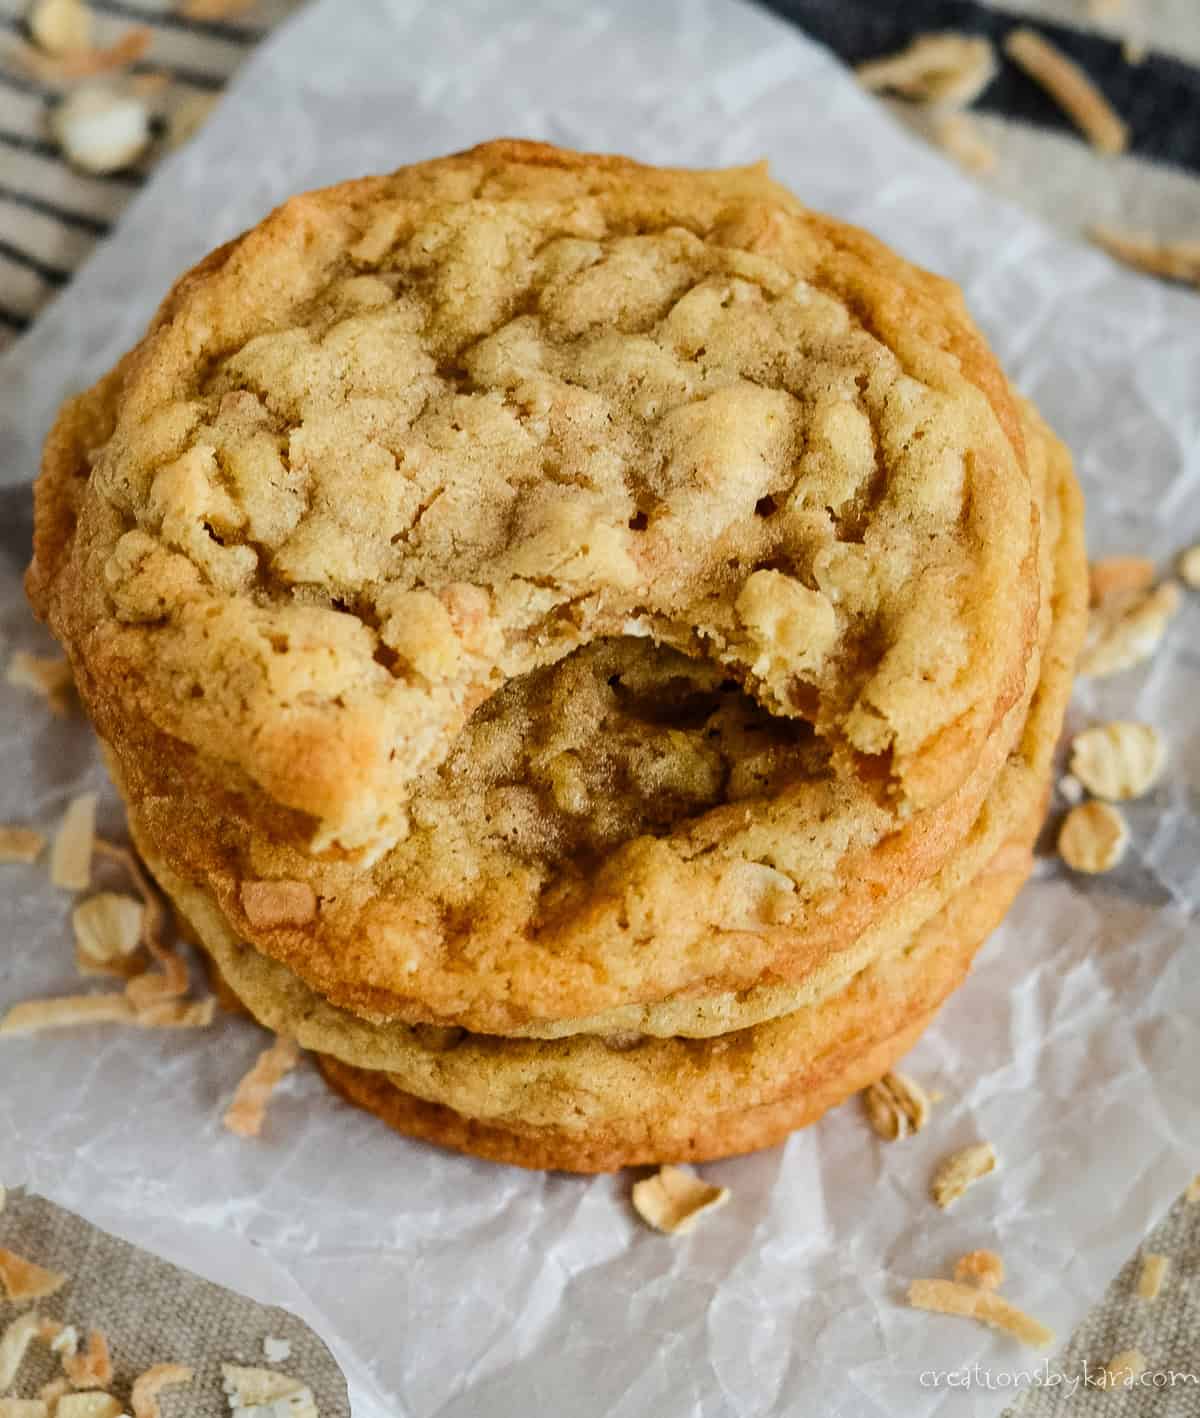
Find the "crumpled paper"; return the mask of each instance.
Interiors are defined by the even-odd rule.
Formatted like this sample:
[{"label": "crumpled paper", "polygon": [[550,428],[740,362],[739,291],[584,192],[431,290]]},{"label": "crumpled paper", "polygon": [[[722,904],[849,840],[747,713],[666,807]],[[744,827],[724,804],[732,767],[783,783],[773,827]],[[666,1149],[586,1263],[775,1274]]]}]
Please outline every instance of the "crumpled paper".
[{"label": "crumpled paper", "polygon": [[[348,1373],[357,1418],[570,1411],[575,1418],[802,1413],[811,1418],[995,1415],[1039,1357],[980,1325],[911,1311],[901,1301],[911,1277],[947,1274],[958,1253],[992,1245],[1008,1263],[1006,1294],[1066,1336],[1198,1164],[1200,814],[1199,597],[1191,596],[1152,665],[1079,690],[1071,718],[1142,717],[1167,732],[1172,766],[1162,787],[1127,809],[1135,844],[1118,872],[1086,882],[1048,859],[907,1067],[944,1096],[927,1131],[897,1146],[880,1144],[853,1103],[776,1150],[703,1169],[734,1192],[731,1204],[686,1240],[650,1233],[629,1211],[629,1179],[528,1175],[409,1143],[331,1097],[311,1071],[299,1071],[274,1100],[264,1138],[250,1143],[222,1133],[219,1114],[263,1039],[246,1021],[221,1020],[215,1031],[172,1035],[105,1029],[0,1043],[0,1172],[214,1280],[295,1310],[327,1340]],[[956,278],[1012,375],[1072,445],[1087,488],[1092,551],[1171,556],[1200,535],[1200,301],[1128,273],[993,198],[900,132],[827,55],[780,21],[732,0],[609,3],[329,0],[301,12],[252,59],[198,141],[170,159],[74,284],[0,366],[0,465],[4,479],[26,481],[57,398],[99,374],[134,339],[175,273],[291,191],[515,133],[679,164],[726,164],[763,156],[805,200],[873,229],[909,257]],[[88,730],[0,688],[0,820],[54,824],[70,794],[105,781]],[[68,902],[39,868],[2,867],[7,911],[0,1002],[77,989],[68,942]],[[25,492],[6,493],[7,556],[0,593],[0,649],[43,644],[19,597]],[[981,1137],[995,1143],[1002,1166],[944,1215],[928,1200],[930,1174],[947,1151]],[[991,1387],[949,1387],[928,1376],[977,1363],[997,1377]]]}]

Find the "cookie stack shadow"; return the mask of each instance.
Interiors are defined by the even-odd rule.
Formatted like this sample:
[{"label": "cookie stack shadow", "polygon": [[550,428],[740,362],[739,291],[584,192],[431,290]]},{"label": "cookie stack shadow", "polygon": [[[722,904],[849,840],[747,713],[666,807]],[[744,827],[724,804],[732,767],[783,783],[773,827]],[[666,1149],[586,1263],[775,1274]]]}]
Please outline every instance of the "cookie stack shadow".
[{"label": "cookie stack shadow", "polygon": [[39,478],[30,599],[66,647],[144,860],[210,957],[227,997],[316,1054],[328,1083],[402,1132],[510,1164],[584,1171],[730,1155],[775,1143],[891,1068],[962,980],[1029,873],[1086,610],[1081,502],[1066,450],[1006,381],[951,285],[910,266],[870,236],[806,209],[759,168],[696,174],[508,141],[296,199],[180,279],[139,347],[59,416]]}]

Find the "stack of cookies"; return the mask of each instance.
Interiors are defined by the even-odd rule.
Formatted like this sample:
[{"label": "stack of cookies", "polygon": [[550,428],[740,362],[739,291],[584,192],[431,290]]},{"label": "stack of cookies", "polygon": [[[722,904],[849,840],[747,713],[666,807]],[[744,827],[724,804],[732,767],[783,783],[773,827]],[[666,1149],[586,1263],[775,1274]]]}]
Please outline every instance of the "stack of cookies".
[{"label": "stack of cookies", "polygon": [[758,168],[691,173],[507,141],[296,198],[180,279],[143,340],[99,385],[66,405],[47,443],[28,592],[65,647],[126,804],[135,844],[233,992],[260,1021],[314,1051],[331,1085],[402,1131],[509,1163],[586,1171],[723,1155],[771,1144],[878,1077],[918,1038],[1028,874],[1083,623],[1086,589],[1080,500],[1066,451],[1008,384],[950,284],[912,267],[865,233],[809,211]]}]

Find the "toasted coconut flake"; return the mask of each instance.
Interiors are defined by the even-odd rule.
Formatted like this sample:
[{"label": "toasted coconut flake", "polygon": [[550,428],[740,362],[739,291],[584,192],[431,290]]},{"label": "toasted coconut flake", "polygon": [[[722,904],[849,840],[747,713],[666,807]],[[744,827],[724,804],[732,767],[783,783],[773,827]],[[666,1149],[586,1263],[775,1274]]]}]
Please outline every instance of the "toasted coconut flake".
[{"label": "toasted coconut flake", "polygon": [[39,1318],[35,1313],[25,1313],[9,1323],[0,1336],[0,1393],[6,1392],[12,1385],[23,1362],[26,1353],[38,1330]]},{"label": "toasted coconut flake", "polygon": [[1104,1376],[1106,1386],[1111,1389],[1119,1387],[1132,1388],[1136,1382],[1146,1371],[1148,1366],[1144,1355],[1138,1349],[1130,1349],[1121,1352],[1114,1356],[1105,1367]]},{"label": "toasted coconut flake", "polygon": [[72,920],[76,943],[80,952],[94,963],[106,964],[131,954],[141,946],[145,908],[142,902],[129,895],[111,892],[102,892],[81,903],[73,911]]},{"label": "toasted coconut flake", "polygon": [[54,1418],[119,1418],[123,1411],[122,1406],[119,1401],[109,1394],[100,1392],[80,1392],[67,1394],[59,1399],[54,1409]]},{"label": "toasted coconut flake", "polygon": [[1200,286],[1200,239],[1165,241],[1143,232],[1121,232],[1108,227],[1098,225],[1090,228],[1087,235],[1116,260],[1143,273],[1174,281]]},{"label": "toasted coconut flake", "polygon": [[1064,820],[1058,835],[1058,851],[1064,862],[1074,870],[1087,874],[1101,874],[1110,870],[1120,862],[1128,846],[1129,832],[1124,818],[1118,810],[1107,803],[1092,801],[1073,807]]},{"label": "toasted coconut flake", "polygon": [[258,1137],[265,1121],[266,1107],[272,1094],[282,1080],[296,1065],[300,1056],[299,1046],[291,1039],[279,1035],[270,1047],[262,1052],[253,1066],[238,1084],[234,1097],[224,1116],[224,1127],[242,1137]]},{"label": "toasted coconut flake", "polygon": [[148,147],[151,139],[149,113],[142,99],[101,86],[90,86],[71,93],[51,114],[52,130],[68,161],[79,170],[92,175],[103,175],[119,171],[132,165]]},{"label": "toasted coconut flake", "polygon": [[90,9],[80,0],[35,0],[28,12],[27,23],[34,42],[47,54],[60,55],[72,54],[87,50],[91,47],[92,27],[92,15]]},{"label": "toasted coconut flake", "polygon": [[177,149],[189,142],[208,120],[219,99],[218,94],[192,93],[183,98],[172,110],[167,117],[166,143],[169,148]]},{"label": "toasted coconut flake", "polygon": [[150,46],[153,36],[149,27],[137,26],[126,31],[112,44],[103,48],[93,48],[53,55],[19,41],[14,48],[15,55],[29,73],[44,83],[68,83],[127,68],[142,59]]},{"label": "toasted coconut flake", "polygon": [[126,985],[126,996],[139,1015],[149,1008],[165,1001],[178,999],[188,992],[189,977],[186,963],[182,957],[163,943],[162,936],[166,917],[161,903],[135,854],[128,848],[96,838],[95,852],[122,865],[134,881],[144,908],[141,941],[162,969],[137,975]]},{"label": "toasted coconut flake", "polygon": [[134,1011],[128,1000],[121,994],[100,994],[83,996],[67,996],[21,1002],[13,1006],[0,1021],[0,1036],[42,1033],[49,1030],[99,1023],[128,1023],[134,1020]]},{"label": "toasted coconut flake", "polygon": [[954,1280],[960,1283],[971,1284],[982,1290],[995,1290],[1002,1284],[1005,1274],[1005,1267],[1002,1259],[998,1253],[989,1249],[979,1249],[963,1255],[957,1261],[954,1270]]},{"label": "toasted coconut flake", "polygon": [[45,846],[46,838],[35,830],[16,825],[0,825],[0,863],[31,863],[36,860]]},{"label": "toasted coconut flake", "polygon": [[71,1356],[63,1356],[63,1371],[73,1387],[77,1389],[88,1389],[105,1388],[112,1383],[113,1373],[109,1344],[102,1330],[93,1329],[89,1331],[86,1349]]},{"label": "toasted coconut flake", "polygon": [[131,1404],[133,1418],[160,1418],[158,1395],[164,1388],[187,1384],[193,1380],[194,1372],[190,1367],[176,1363],[161,1363],[153,1366],[135,1379],[132,1387]]},{"label": "toasted coconut flake", "polygon": [[240,893],[242,906],[252,926],[262,928],[302,925],[312,920],[316,914],[317,898],[313,888],[306,882],[287,880],[243,881]]},{"label": "toasted coconut flake", "polygon": [[1156,572],[1155,563],[1148,558],[1131,556],[1115,556],[1096,560],[1089,565],[1089,597],[1091,605],[1098,606],[1113,594],[1148,590],[1154,583]]},{"label": "toasted coconut flake", "polygon": [[934,141],[966,171],[985,176],[996,168],[998,157],[994,148],[985,140],[978,126],[964,112],[938,114],[931,126]]},{"label": "toasted coconut flake", "polygon": [[1079,673],[1095,677],[1104,677],[1136,666],[1152,656],[1161,642],[1171,619],[1180,607],[1181,595],[1175,582],[1166,582],[1146,593],[1113,594],[1089,614],[1087,639],[1078,664]]},{"label": "toasted coconut flake", "polygon": [[290,1418],[319,1418],[314,1397],[309,1387],[291,1376],[262,1368],[222,1364],[223,1386],[234,1418],[253,1418],[266,1412]]},{"label": "toasted coconut flake", "polygon": [[1011,1334],[1027,1345],[1039,1348],[1049,1345],[1054,1337],[1052,1331],[991,1291],[942,1279],[917,1279],[911,1283],[908,1294],[909,1303],[915,1308],[975,1319]]},{"label": "toasted coconut flake", "polygon": [[701,1216],[724,1205],[731,1195],[728,1189],[706,1183],[689,1170],[673,1166],[663,1166],[654,1176],[638,1181],[632,1188],[632,1203],[637,1212],[651,1227],[668,1234],[686,1234],[693,1230]]},{"label": "toasted coconut flake", "polygon": [[1049,94],[1096,149],[1109,155],[1123,152],[1129,143],[1127,126],[1082,69],[1043,36],[1027,28],[1018,28],[1005,37],[1004,48],[1009,57]]},{"label": "toasted coconut flake", "polygon": [[62,1356],[73,1356],[78,1353],[79,1341],[78,1331],[74,1325],[66,1325],[56,1320],[44,1319],[39,1330],[39,1338],[46,1342],[52,1352]]},{"label": "toasted coconut flake", "polygon": [[48,1297],[58,1292],[69,1278],[64,1274],[46,1269],[6,1249],[0,1248],[0,1286],[10,1302],[19,1303]]},{"label": "toasted coconut flake", "polygon": [[1180,556],[1178,566],[1180,576],[1186,586],[1192,589],[1200,589],[1200,543],[1184,551]]},{"label": "toasted coconut flake", "polygon": [[0,1398],[0,1418],[48,1418],[50,1410],[47,1403],[41,1399]]},{"label": "toasted coconut flake", "polygon": [[32,691],[43,698],[53,713],[64,717],[71,712],[74,699],[74,683],[70,664],[63,656],[41,657],[19,649],[12,656],[8,664],[5,677],[8,684]]},{"label": "toasted coconut flake", "polygon": [[87,889],[90,884],[91,862],[94,847],[97,798],[96,793],[84,793],[73,799],[69,804],[51,847],[50,874],[53,884],[64,889],[75,891]]},{"label": "toasted coconut flake", "polygon": [[1128,721],[1111,721],[1085,730],[1073,739],[1070,766],[1075,777],[1094,795],[1112,801],[1122,801],[1139,797],[1156,785],[1165,770],[1167,758],[1166,741],[1154,726]]},{"label": "toasted coconut flake", "polygon": [[1151,1253],[1144,1257],[1135,1292],[1140,1299],[1151,1301],[1157,1298],[1167,1277],[1170,1265],[1169,1256]]},{"label": "toasted coconut flake", "polygon": [[869,1121],[878,1135],[886,1141],[897,1141],[910,1133],[918,1133],[927,1123],[931,1109],[931,1100],[922,1086],[909,1076],[899,1072],[889,1072],[864,1091],[863,1098]]},{"label": "toasted coconut flake", "polygon": [[217,997],[209,996],[199,1001],[166,1000],[148,1005],[136,1012],[136,1023],[144,1028],[208,1028],[214,1023]]},{"label": "toasted coconut flake", "polygon": [[187,18],[195,20],[223,20],[236,17],[251,8],[256,0],[181,0],[179,7],[180,13]]},{"label": "toasted coconut flake", "polygon": [[1185,1193],[1185,1201],[1189,1204],[1195,1204],[1200,1203],[1200,1174],[1197,1174],[1190,1183]]},{"label": "toasted coconut flake", "polygon": [[994,1170],[997,1165],[997,1157],[992,1143],[983,1142],[969,1145],[951,1154],[942,1161],[935,1174],[932,1184],[932,1196],[937,1205],[943,1209],[949,1206],[977,1181]]},{"label": "toasted coconut flake", "polygon": [[947,32],[919,35],[904,51],[857,66],[856,74],[861,85],[870,91],[894,91],[913,101],[950,108],[967,107],[986,87],[996,73],[996,56],[990,41],[981,37]]}]

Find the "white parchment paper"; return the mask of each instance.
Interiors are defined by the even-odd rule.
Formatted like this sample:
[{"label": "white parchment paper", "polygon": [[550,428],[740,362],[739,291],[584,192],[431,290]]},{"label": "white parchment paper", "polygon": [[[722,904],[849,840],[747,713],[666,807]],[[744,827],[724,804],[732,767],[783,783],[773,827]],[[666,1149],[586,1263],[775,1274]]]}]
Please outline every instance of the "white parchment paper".
[{"label": "white parchment paper", "polygon": [[[1200,1161],[1200,816],[1200,598],[1192,596],[1153,665],[1079,692],[1073,716],[1142,716],[1168,732],[1173,764],[1165,784],[1129,810],[1136,845],[1119,872],[1087,883],[1047,861],[909,1066],[944,1098],[928,1131],[898,1147],[879,1144],[852,1104],[777,1150],[704,1169],[734,1189],[733,1203],[687,1240],[647,1232],[628,1210],[628,1179],[528,1175],[410,1144],[331,1097],[313,1073],[297,1073],[275,1100],[264,1138],[249,1144],[221,1132],[219,1114],[263,1037],[244,1021],[192,1036],[100,1030],[0,1044],[0,1179],[20,1182],[219,1281],[299,1311],[345,1364],[359,1418],[570,1412],[574,1416],[806,1414],[806,1418],[996,1414],[1033,1357],[1006,1338],[963,1321],[910,1312],[900,1303],[910,1277],[942,1273],[967,1248],[996,1246],[1009,1264],[1008,1294],[1066,1336]],[[756,9],[728,0],[615,0],[585,7],[565,1],[327,0],[302,12],[253,58],[199,140],[168,161],[79,278],[0,365],[0,478],[23,484],[58,398],[96,376],[130,345],[176,272],[293,191],[514,133],[679,164],[723,164],[762,157],[808,202],[870,227],[910,257],[955,277],[1014,377],[1071,443],[1086,484],[1093,549],[1170,556],[1200,534],[1200,300],[1125,273],[986,194],[895,128],[822,50]],[[54,720],[19,690],[0,686],[0,820],[54,825],[70,794],[105,781],[85,725]],[[43,867],[3,869],[0,1008],[22,997],[75,990],[65,896],[49,887]],[[19,597],[27,493],[5,492],[0,651],[45,644]],[[995,1142],[1003,1166],[945,1215],[928,1201],[929,1174],[945,1151],[979,1137]],[[996,1376],[993,1389],[932,1386],[927,1374],[979,1363]]]}]

